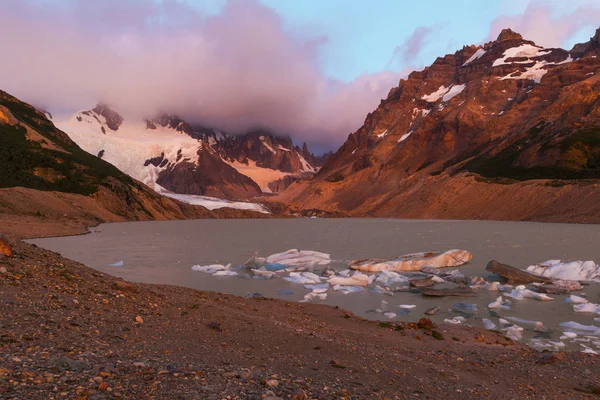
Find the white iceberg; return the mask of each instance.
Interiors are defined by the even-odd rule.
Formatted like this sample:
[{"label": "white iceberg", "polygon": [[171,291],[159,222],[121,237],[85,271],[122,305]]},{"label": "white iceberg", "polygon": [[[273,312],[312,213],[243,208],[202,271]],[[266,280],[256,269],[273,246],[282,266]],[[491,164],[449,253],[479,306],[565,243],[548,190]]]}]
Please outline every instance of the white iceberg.
[{"label": "white iceberg", "polygon": [[568,302],[570,302],[576,304],[581,304],[588,303],[588,301],[586,298],[574,295],[570,295],[570,297],[565,300]]},{"label": "white iceberg", "polygon": [[543,293],[534,292],[528,289],[527,290],[525,286],[522,285],[518,286],[509,293],[504,296],[510,297],[516,300],[521,300],[525,298],[536,299],[536,300],[547,301],[553,300],[554,299]]},{"label": "white iceberg", "polygon": [[206,273],[213,274],[219,271],[227,269],[230,265],[226,266],[221,264],[214,264],[210,265],[204,266],[199,265],[195,265],[190,268],[194,271],[196,271]]},{"label": "white iceberg", "polygon": [[124,265],[124,261],[121,260],[121,261],[116,262],[112,264],[108,264],[107,267],[123,267]]},{"label": "white iceberg", "polygon": [[510,309],[510,306],[506,304],[502,296],[498,296],[495,301],[489,304],[488,307],[490,309]]},{"label": "white iceberg", "polygon": [[528,267],[526,271],[539,275],[555,279],[577,281],[596,281],[600,282],[600,266],[593,261],[572,261],[566,262],[559,260],[549,260],[540,264],[536,264]]},{"label": "white iceberg", "polygon": [[485,318],[482,318],[482,322],[485,328],[489,330],[491,330],[496,329],[496,325],[490,320]]},{"label": "white iceberg", "polygon": [[600,305],[591,303],[581,303],[579,304],[575,304],[573,308],[575,312],[584,313],[593,313],[600,314]]}]

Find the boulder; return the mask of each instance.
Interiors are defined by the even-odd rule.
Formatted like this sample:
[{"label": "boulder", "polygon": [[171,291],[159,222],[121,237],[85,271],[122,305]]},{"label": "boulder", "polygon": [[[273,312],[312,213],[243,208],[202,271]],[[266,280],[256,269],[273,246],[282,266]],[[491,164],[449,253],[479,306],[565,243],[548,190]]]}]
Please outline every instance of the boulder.
[{"label": "boulder", "polygon": [[537,282],[552,282],[549,278],[533,274],[506,264],[502,264],[492,259],[488,264],[485,269],[500,276],[510,284],[525,284]]},{"label": "boulder", "polygon": [[14,257],[14,253],[11,246],[6,239],[2,238],[0,238],[0,256],[4,256],[10,258]]},{"label": "boulder", "polygon": [[447,251],[443,253],[430,252],[426,253],[414,253],[401,256],[396,259],[385,260],[381,259],[367,259],[351,261],[349,266],[353,269],[368,272],[380,272],[384,270],[391,271],[419,271],[424,267],[433,267],[437,268],[448,267],[454,267],[462,265],[468,262],[472,259],[472,254],[464,250],[455,249]]}]

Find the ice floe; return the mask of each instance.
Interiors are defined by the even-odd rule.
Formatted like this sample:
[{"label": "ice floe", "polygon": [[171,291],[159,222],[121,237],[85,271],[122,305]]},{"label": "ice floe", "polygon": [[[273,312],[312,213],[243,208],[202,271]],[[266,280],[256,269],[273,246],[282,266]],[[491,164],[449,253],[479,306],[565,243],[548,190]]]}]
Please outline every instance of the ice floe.
[{"label": "ice floe", "polygon": [[582,303],[580,304],[575,304],[573,307],[574,311],[580,313],[593,313],[600,314],[600,305],[591,303]]},{"label": "ice floe", "polygon": [[350,268],[357,270],[369,272],[379,272],[384,270],[393,271],[417,271],[426,266],[439,268],[444,267],[450,267],[459,266],[464,264],[471,260],[472,254],[465,250],[460,250],[456,249],[447,251],[443,253],[430,252],[424,253],[414,253],[401,256],[395,259],[386,260],[380,259],[375,259],[357,260],[350,262]]},{"label": "ice floe", "polygon": [[573,261],[549,260],[542,263],[533,265],[528,267],[526,271],[539,275],[554,279],[562,280],[583,281],[596,281],[600,282],[600,266],[593,261]]},{"label": "ice floe", "polygon": [[121,260],[121,261],[116,262],[112,264],[108,264],[107,267],[123,267],[124,265],[124,261]]},{"label": "ice floe", "polygon": [[522,300],[526,298],[544,301],[549,301],[554,299],[543,293],[538,293],[531,290],[522,285],[518,286],[509,293],[505,293],[504,296],[510,297],[516,300]]}]

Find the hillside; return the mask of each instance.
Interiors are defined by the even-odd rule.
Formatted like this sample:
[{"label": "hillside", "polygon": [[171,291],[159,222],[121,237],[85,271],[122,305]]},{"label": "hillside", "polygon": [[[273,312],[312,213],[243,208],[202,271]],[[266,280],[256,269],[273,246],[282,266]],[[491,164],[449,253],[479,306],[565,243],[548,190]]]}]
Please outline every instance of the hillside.
[{"label": "hillside", "polygon": [[596,72],[600,66],[600,28],[589,42],[576,45],[571,51],[555,48],[543,48],[509,30],[504,30],[497,39],[482,46],[466,46],[457,52],[437,59],[430,67],[412,73],[388,94],[376,110],[368,115],[363,126],[349,137],[342,147],[330,158],[312,181],[293,185],[277,199],[301,208],[320,208],[359,215],[446,218],[526,219],[600,222],[600,192],[597,181],[600,177],[600,75]]},{"label": "hillside", "polygon": [[[11,226],[25,226],[27,221],[36,222],[35,229],[41,229],[40,225],[59,220],[66,225],[81,227],[106,221],[178,219],[229,216],[233,211],[223,210],[212,212],[203,207],[187,205],[160,195],[139,182],[126,175],[110,164],[82,150],[63,132],[56,128],[44,113],[0,90],[0,233],[12,232]],[[236,216],[253,215],[258,213],[240,212]],[[13,223],[20,220],[20,224]]]}]

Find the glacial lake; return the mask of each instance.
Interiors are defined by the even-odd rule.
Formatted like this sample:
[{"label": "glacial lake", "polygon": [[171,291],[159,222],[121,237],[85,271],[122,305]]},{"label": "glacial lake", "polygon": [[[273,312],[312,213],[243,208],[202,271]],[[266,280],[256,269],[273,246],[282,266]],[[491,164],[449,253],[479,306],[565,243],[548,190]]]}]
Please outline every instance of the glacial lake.
[{"label": "glacial lake", "polygon": [[[492,259],[524,269],[530,265],[552,259],[600,261],[600,225],[586,225],[519,222],[384,219],[306,219],[207,220],[110,223],[93,228],[88,235],[30,240],[30,242],[96,269],[134,282],[180,285],[202,290],[222,292],[242,296],[251,293],[293,301],[300,301],[310,290],[277,277],[269,280],[246,279],[238,276],[216,276],[191,270],[192,265],[226,264],[241,265],[257,251],[261,257],[293,248],[319,251],[331,254],[333,269],[345,270],[348,260],[376,257],[386,259],[413,252],[465,249],[474,254],[470,264],[457,268],[465,275],[491,278],[485,267]],[[451,310],[456,303],[476,304],[479,310],[466,318],[464,324],[483,327],[481,318],[487,318],[498,325],[498,318],[516,317],[527,320],[541,321],[550,332],[536,333],[524,323],[523,342],[528,343],[533,337],[557,341],[566,329],[558,324],[569,321],[600,327],[600,315],[573,312],[573,304],[564,301],[568,296],[552,295],[553,301],[540,301],[531,299],[513,300],[510,309],[491,312],[486,307],[501,293],[479,290],[479,297],[427,298],[415,293],[397,292],[390,296],[367,291],[345,294],[329,289],[327,299],[312,301],[342,307],[365,318],[389,321],[415,321],[424,316],[426,310],[438,305],[442,309],[430,319],[438,323],[462,314]],[[600,353],[600,337],[593,338],[580,334],[577,338],[562,340],[572,350],[584,350],[586,346]],[[409,313],[390,319],[372,310],[380,308],[382,300],[388,301],[388,311],[399,312],[398,305],[416,305]],[[591,303],[600,303],[600,284],[591,284],[575,294],[585,296]],[[123,260],[123,266],[108,266]]]}]

